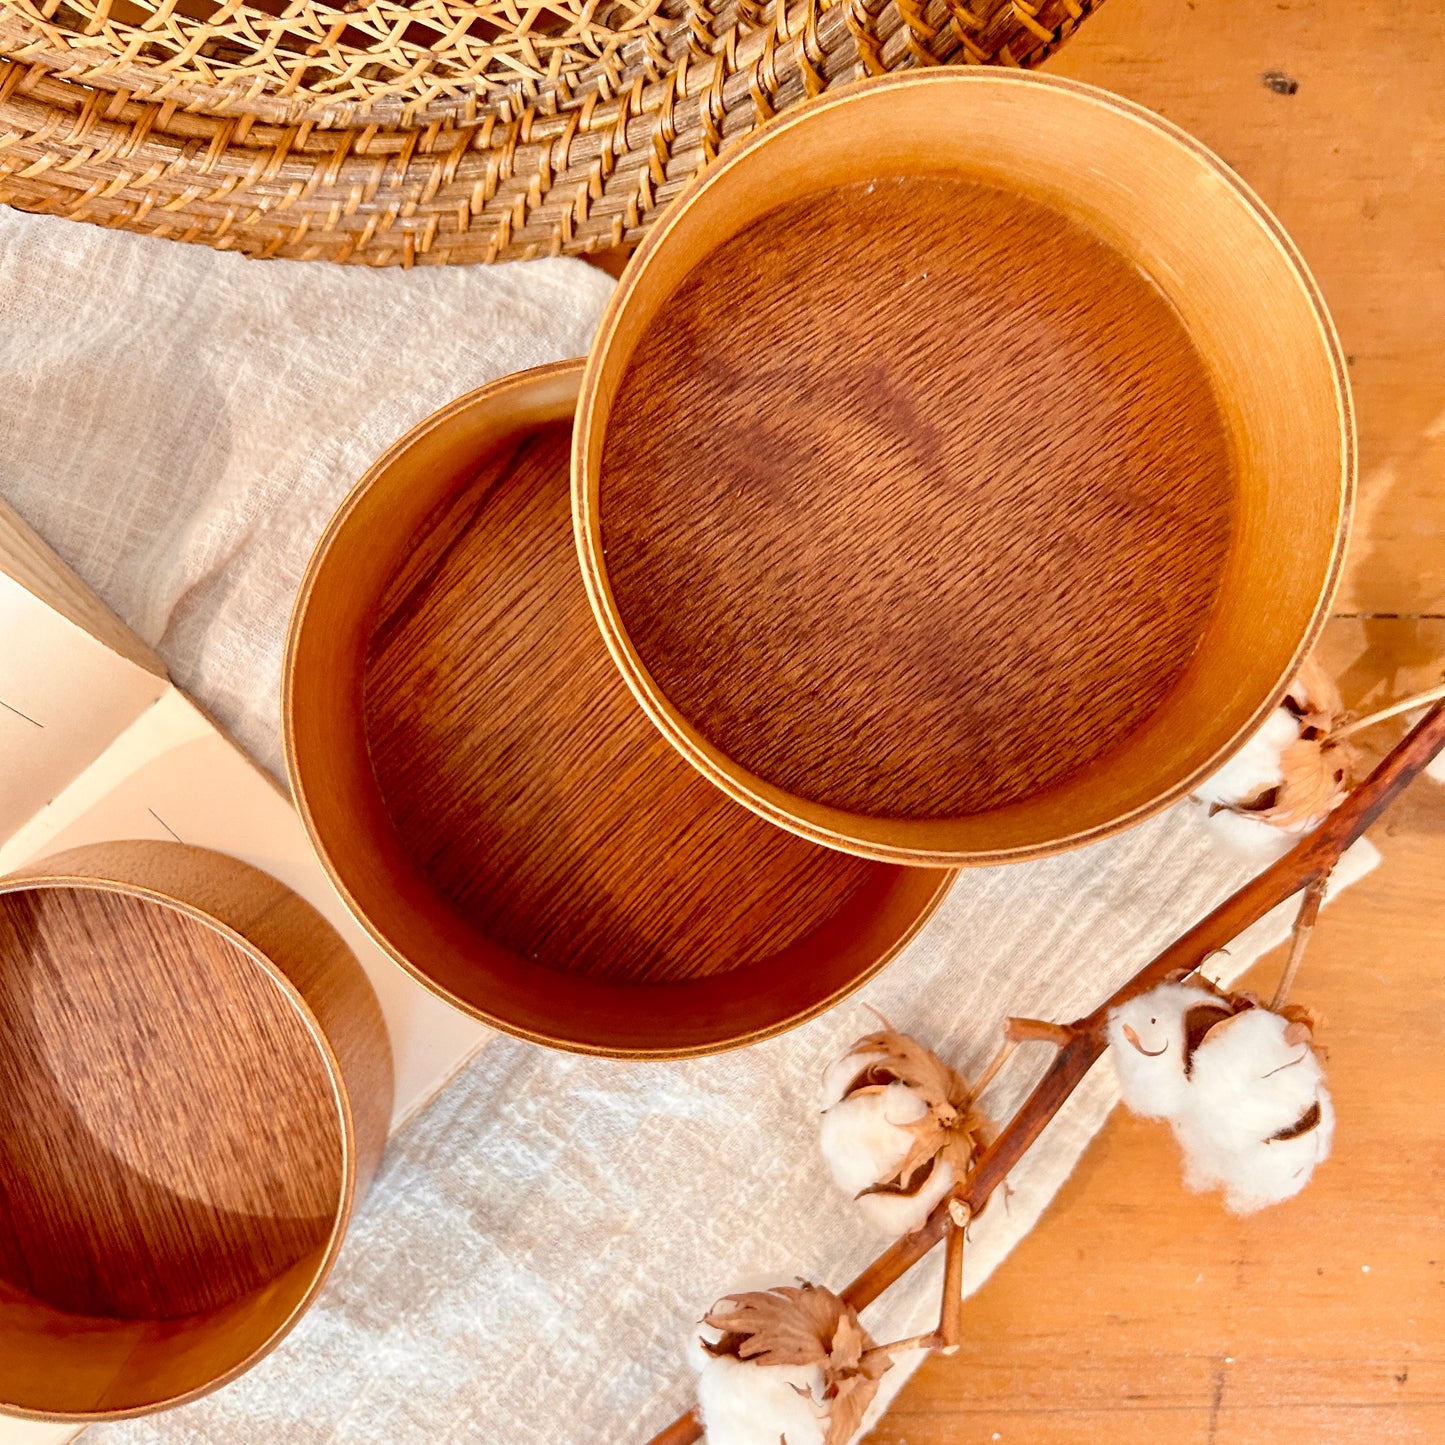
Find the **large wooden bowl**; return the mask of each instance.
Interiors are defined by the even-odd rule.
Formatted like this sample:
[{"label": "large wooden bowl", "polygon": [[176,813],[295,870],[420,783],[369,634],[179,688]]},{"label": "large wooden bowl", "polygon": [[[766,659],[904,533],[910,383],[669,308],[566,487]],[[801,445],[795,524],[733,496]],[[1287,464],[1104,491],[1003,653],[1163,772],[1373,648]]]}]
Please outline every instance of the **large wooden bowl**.
[{"label": "large wooden bowl", "polygon": [[392,1102],[391,1054],[379,1006],[355,956],[314,909],[269,876],[226,856],[176,844],[133,842],[79,848],[0,880],[0,1304],[0,1412],[78,1422],[142,1414],[190,1400],[232,1379],[276,1345],[302,1315],[332,1267],[358,1193],[364,1193],[381,1155]]},{"label": "large wooden bowl", "polygon": [[1178,799],[1242,742],[1273,706],[1321,627],[1341,562],[1355,473],[1354,437],[1343,359],[1320,295],[1286,235],[1239,179],[1195,141],[1139,107],[1074,82],[956,70],[883,78],[781,117],[695,182],[647,238],[615,293],[587,364],[574,451],[574,510],[583,575],[608,647],[637,699],[676,749],[739,802],[808,838],[877,859],[950,865],[1029,858],[1104,836]]},{"label": "large wooden bowl", "polygon": [[701,1053],[768,1036],[818,1012],[869,977],[915,932],[943,894],[951,874],[861,861],[795,838],[740,807],[700,777],[660,738],[622,683],[598,635],[577,568],[571,525],[568,463],[580,361],[517,375],[459,399],[409,433],[368,472],[334,519],[312,560],[293,619],[286,672],[287,757],[293,790],[314,844],[337,886],[380,944],[425,984],[472,1014],[531,1040],[575,1050],[642,1058]]}]

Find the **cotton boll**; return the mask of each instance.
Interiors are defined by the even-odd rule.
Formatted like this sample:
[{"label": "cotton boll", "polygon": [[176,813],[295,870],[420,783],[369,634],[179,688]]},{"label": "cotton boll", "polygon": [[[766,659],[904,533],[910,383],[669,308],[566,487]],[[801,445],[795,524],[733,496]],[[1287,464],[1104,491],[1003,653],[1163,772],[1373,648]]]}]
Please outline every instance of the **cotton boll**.
[{"label": "cotton boll", "polygon": [[1106,1032],[1124,1103],[1133,1112],[1145,1118],[1174,1117],[1185,1107],[1190,1087],[1187,1066],[1186,1016],[1198,1008],[1210,1009],[1223,1018],[1228,1011],[1210,991],[1197,986],[1173,983],[1160,985],[1111,1011]]},{"label": "cotton boll", "polygon": [[1305,1012],[1292,1010],[1293,1018],[1256,1006],[1247,998],[1223,997],[1199,986],[1163,984],[1111,1011],[1106,1031],[1124,1100],[1136,1114],[1169,1119],[1184,1156],[1186,1185],[1195,1192],[1223,1189],[1228,1208],[1242,1215],[1288,1198],[1304,1187],[1318,1163],[1329,1155],[1335,1119],[1318,1053],[1312,1048]]},{"label": "cotton boll", "polygon": [[[929,1112],[926,1103],[904,1084],[896,1082],[876,1092],[841,1098],[823,1116],[821,1127],[822,1153],[838,1186],[852,1198],[891,1176],[907,1156],[914,1137],[905,1126],[920,1120]],[[880,1232],[895,1237],[918,1228],[954,1183],[954,1170],[946,1160],[938,1160],[916,1194],[869,1193],[856,1201],[865,1217]]]},{"label": "cotton boll", "polygon": [[1238,1214],[1249,1214],[1294,1196],[1307,1185],[1317,1165],[1329,1157],[1332,1144],[1335,1116],[1329,1093],[1322,1085],[1317,1096],[1318,1121],[1297,1137],[1244,1140],[1220,1138],[1195,1116],[1175,1124],[1175,1133],[1185,1157],[1185,1183],[1194,1193],[1223,1189],[1227,1208]]},{"label": "cotton boll", "polygon": [[1275,861],[1289,851],[1309,829],[1280,827],[1254,816],[1234,812],[1226,808],[1211,814],[1207,819],[1207,826],[1226,850],[1243,861],[1266,865]]},{"label": "cotton boll", "polygon": [[940,1159],[933,1164],[931,1171],[916,1193],[907,1195],[884,1192],[866,1195],[856,1201],[856,1205],[866,1222],[880,1235],[892,1239],[911,1233],[920,1228],[934,1208],[951,1190],[955,1181],[955,1171],[949,1162]]},{"label": "cotton boll", "polygon": [[1280,1015],[1263,1008],[1251,1008],[1217,1025],[1194,1052],[1187,1109],[1192,1116],[1204,1122],[1214,1136],[1226,1141],[1260,1141],[1296,1124],[1313,1105],[1324,1083],[1324,1071],[1309,1041],[1297,1038],[1297,1027]]},{"label": "cotton boll", "polygon": [[884,1062],[888,1056],[882,1052],[851,1052],[836,1060],[825,1070],[821,1092],[821,1107],[827,1110],[844,1098],[860,1077],[870,1066]]},{"label": "cotton boll", "polygon": [[1247,1009],[1213,1028],[1195,1049],[1187,1100],[1173,1122],[1186,1161],[1186,1185],[1197,1192],[1223,1188],[1227,1206],[1236,1213],[1249,1213],[1297,1194],[1308,1182],[1317,1164],[1329,1156],[1335,1116],[1319,1058],[1295,1023],[1267,1009]]},{"label": "cotton boll", "polygon": [[688,1359],[697,1373],[698,1410],[710,1445],[849,1445],[856,1445],[882,1414],[891,1395],[880,1392],[878,1383],[894,1365],[890,1351],[879,1348],[860,1322],[856,1311],[832,1291],[800,1281],[735,1292],[716,1300],[689,1338]]},{"label": "cotton boll", "polygon": [[[698,1405],[710,1445],[778,1445],[779,1435],[785,1435],[790,1445],[821,1445],[827,1430],[826,1408],[820,1403],[824,1387],[823,1370],[819,1365],[760,1365],[724,1355],[717,1357],[704,1348],[704,1343],[717,1344],[723,1332],[704,1321],[696,1326],[688,1338],[687,1360],[698,1376],[697,1391]],[[767,1290],[792,1281],[760,1276],[745,1282],[739,1293]]]},{"label": "cotton boll", "polygon": [[1349,742],[1332,740],[1343,713],[1337,685],[1316,663],[1307,661],[1289,687],[1284,700],[1241,751],[1194,792],[1197,800],[1209,805],[1209,822],[1228,851],[1248,860],[1266,863],[1286,852],[1295,840],[1311,831],[1348,795],[1357,760]]},{"label": "cotton boll", "polygon": [[1283,781],[1281,761],[1284,750],[1301,737],[1300,721],[1288,708],[1280,707],[1274,710],[1264,724],[1233,758],[1195,790],[1194,796],[1206,803],[1229,807],[1248,803],[1269,789],[1279,787]]},{"label": "cotton boll", "polygon": [[820,1403],[824,1387],[822,1367],[814,1365],[762,1365],[725,1356],[713,1356],[701,1347],[703,1338],[714,1344],[721,1334],[707,1325],[700,1325],[689,1343],[688,1359],[698,1373],[697,1402],[708,1445],[779,1445],[780,1437],[790,1445],[823,1445],[827,1429],[826,1408]]},{"label": "cotton boll", "polygon": [[820,1134],[821,1149],[837,1184],[856,1200],[860,1211],[879,1233],[894,1237],[916,1230],[972,1164],[977,1150],[991,1137],[992,1123],[976,1109],[967,1079],[918,1041],[884,1022],[884,1028],[858,1040],[826,1071],[823,1083],[824,1110]]},{"label": "cotton boll", "polygon": [[[815,1366],[760,1366],[724,1357],[709,1356],[699,1348],[696,1353],[702,1360],[697,1387],[698,1408],[708,1445],[779,1445],[780,1436],[789,1445],[822,1445],[828,1426],[826,1408],[815,1403],[823,1390],[822,1369]],[[870,1405],[852,1442],[863,1440],[886,1411],[886,1402],[878,1398]]]}]

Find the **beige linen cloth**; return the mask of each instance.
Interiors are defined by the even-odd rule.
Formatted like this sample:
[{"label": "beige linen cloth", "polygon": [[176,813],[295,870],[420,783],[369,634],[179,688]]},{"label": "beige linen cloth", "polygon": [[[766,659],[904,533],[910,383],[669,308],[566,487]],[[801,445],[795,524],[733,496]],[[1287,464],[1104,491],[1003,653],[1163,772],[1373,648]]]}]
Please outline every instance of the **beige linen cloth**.
[{"label": "beige linen cloth", "polygon": [[[923,935],[857,999],[787,1036],[736,1054],[679,1064],[629,1065],[569,1057],[499,1037],[396,1138],[324,1293],[288,1340],[246,1377],[207,1399],[161,1416],[91,1429],[97,1445],[284,1445],[617,1442],[643,1440],[691,1402],[682,1339],[714,1297],[760,1274],[842,1284],[881,1247],[830,1183],[817,1153],[817,1091],[824,1064],[873,1023],[864,999],[971,1071],[992,1053],[1006,1012],[1065,1019],[1082,1014],[1245,878],[1251,867],[1224,855],[1188,803],[1119,838],[1051,861],[965,873]],[[292,596],[312,544],[346,489],[388,443],[439,404],[491,377],[584,350],[611,283],[577,262],[385,275],[239,258],[0,210],[0,490],[167,660],[175,675],[275,771],[281,643]],[[976,1221],[965,1274],[973,1290],[1038,1218],[1117,1099],[1106,1064],[1092,1074],[1012,1178],[1013,1194]],[[936,1306],[938,1259],[917,1270],[866,1315],[879,1339],[926,1329]],[[1232,977],[1287,931],[1288,908],[1256,928],[1221,961]],[[1030,1045],[993,1100],[1006,1112],[1044,1061]],[[1367,844],[1337,874],[1340,887],[1374,862]],[[895,1389],[909,1372],[902,1363],[884,1381]]]}]

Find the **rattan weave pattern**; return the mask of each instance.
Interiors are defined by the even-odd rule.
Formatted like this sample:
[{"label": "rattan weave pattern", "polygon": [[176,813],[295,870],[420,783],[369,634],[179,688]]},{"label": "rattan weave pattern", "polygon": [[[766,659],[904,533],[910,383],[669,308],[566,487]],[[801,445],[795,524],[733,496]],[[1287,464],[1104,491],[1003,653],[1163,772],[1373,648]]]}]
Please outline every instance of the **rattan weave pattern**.
[{"label": "rattan weave pattern", "polygon": [[[447,51],[432,70],[378,81],[368,100],[291,71],[288,91],[271,71],[280,50],[258,51],[251,91],[198,55],[189,67],[112,46],[103,28],[88,38],[101,62],[91,66],[83,46],[55,54],[20,51],[14,36],[37,22],[25,10],[40,0],[0,0],[0,95],[0,200],[18,207],[250,254],[378,265],[476,262],[595,251],[638,240],[657,211],[717,152],[784,108],[840,82],[918,65],[953,63],[1038,64],[1101,0],[898,0],[671,0],[678,12],[591,8],[594,0],[575,0],[593,16],[621,17],[636,33],[608,42],[595,26],[586,33],[601,54],[534,51],[557,75],[505,79],[497,72],[443,86],[435,74],[470,63]],[[270,8],[310,15],[316,0],[262,0]],[[198,0],[162,0],[156,15],[197,8]],[[224,0],[229,15],[251,8],[252,0]]]},{"label": "rattan weave pattern", "polygon": [[202,100],[216,113],[261,115],[280,120],[326,115],[355,116],[382,101],[394,119],[403,107],[464,104],[469,95],[510,92],[530,100],[564,80],[571,84],[600,60],[614,63],[628,40],[661,37],[673,22],[660,0],[333,0],[6,0],[0,8],[0,51],[88,83],[158,99]]}]

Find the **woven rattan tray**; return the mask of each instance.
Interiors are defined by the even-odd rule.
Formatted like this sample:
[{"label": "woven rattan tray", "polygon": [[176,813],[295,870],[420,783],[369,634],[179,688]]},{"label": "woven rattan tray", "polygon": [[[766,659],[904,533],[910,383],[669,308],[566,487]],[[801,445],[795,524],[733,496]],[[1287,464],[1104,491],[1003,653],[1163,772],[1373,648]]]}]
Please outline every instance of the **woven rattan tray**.
[{"label": "woven rattan tray", "polygon": [[638,240],[659,210],[704,163],[779,110],[848,80],[904,68],[954,62],[1034,66],[1064,40],[1100,0],[792,0],[720,0],[474,0],[187,0],[0,0],[0,201],[25,209],[251,254],[369,264],[462,263],[597,251]]}]

